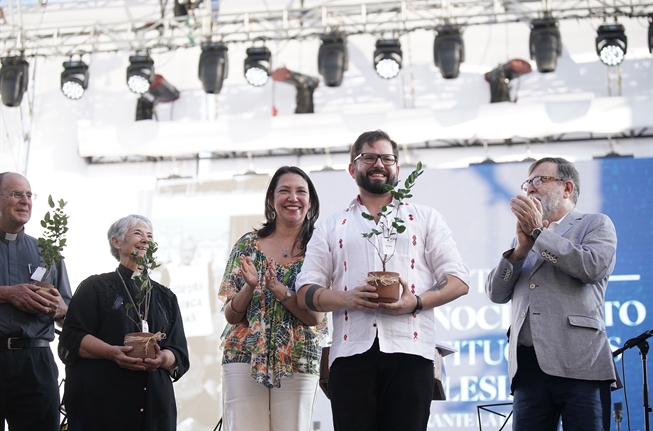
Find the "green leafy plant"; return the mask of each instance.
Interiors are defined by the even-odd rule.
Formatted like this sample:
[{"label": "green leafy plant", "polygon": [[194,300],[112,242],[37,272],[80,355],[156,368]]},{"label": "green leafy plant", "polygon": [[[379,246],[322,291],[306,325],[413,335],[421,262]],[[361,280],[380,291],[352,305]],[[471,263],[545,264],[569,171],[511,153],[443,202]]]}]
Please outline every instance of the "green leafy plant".
[{"label": "green leafy plant", "polygon": [[[404,188],[396,188],[392,185],[384,184],[384,189],[390,192],[392,196],[396,201],[396,205],[392,203],[381,207],[381,211],[376,215],[379,219],[377,226],[370,231],[362,234],[374,247],[382,263],[383,271],[385,271],[387,262],[394,256],[394,246],[393,251],[390,255],[383,253],[383,248],[378,246],[378,241],[376,237],[380,236],[385,240],[396,240],[397,235],[403,233],[406,229],[405,222],[398,217],[399,208],[405,204],[403,200],[412,198],[411,190],[415,183],[417,178],[423,174],[422,163],[418,162],[415,170],[408,176],[404,182]],[[362,217],[368,220],[374,221],[375,217],[363,211]]]},{"label": "green leafy plant", "polygon": [[160,266],[156,261],[155,254],[158,249],[158,244],[153,241],[148,241],[148,247],[143,256],[139,256],[136,251],[131,254],[136,260],[140,273],[133,278],[139,290],[134,299],[134,303],[129,302],[124,305],[127,311],[134,307],[140,321],[135,321],[127,312],[127,315],[138,327],[142,332],[142,322],[147,320],[149,314],[149,310],[152,288],[153,288],[150,277],[150,273],[156,268]]},{"label": "green leafy plant", "polygon": [[66,244],[66,240],[65,235],[68,231],[68,217],[63,210],[67,202],[60,200],[55,202],[50,194],[48,197],[48,204],[52,210],[52,214],[49,210],[41,221],[41,226],[45,229],[43,237],[38,238],[39,253],[46,268],[46,273],[44,279],[48,276],[54,264],[60,262],[64,257],[62,253]]}]

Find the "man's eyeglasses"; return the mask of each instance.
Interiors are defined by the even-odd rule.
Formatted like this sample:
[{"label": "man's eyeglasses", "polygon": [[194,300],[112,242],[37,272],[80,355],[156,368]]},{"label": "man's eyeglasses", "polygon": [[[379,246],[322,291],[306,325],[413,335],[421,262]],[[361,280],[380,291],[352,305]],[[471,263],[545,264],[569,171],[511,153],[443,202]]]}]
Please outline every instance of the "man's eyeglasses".
[{"label": "man's eyeglasses", "polygon": [[562,179],[551,176],[535,176],[533,179],[527,180],[521,185],[521,189],[526,193],[531,182],[537,190],[545,181],[566,181]]},{"label": "man's eyeglasses", "polygon": [[392,154],[384,154],[366,153],[362,153],[353,159],[354,162],[360,158],[365,164],[371,164],[369,165],[375,164],[378,159],[381,159],[382,164],[388,166],[394,165],[396,162],[396,156]]},{"label": "man's eyeglasses", "polygon": [[36,199],[37,195],[30,192],[26,192],[26,193],[19,191],[14,191],[12,192],[4,193],[0,193],[0,195],[8,195],[14,198],[15,199],[20,200],[24,198],[26,196],[28,200],[32,201]]}]

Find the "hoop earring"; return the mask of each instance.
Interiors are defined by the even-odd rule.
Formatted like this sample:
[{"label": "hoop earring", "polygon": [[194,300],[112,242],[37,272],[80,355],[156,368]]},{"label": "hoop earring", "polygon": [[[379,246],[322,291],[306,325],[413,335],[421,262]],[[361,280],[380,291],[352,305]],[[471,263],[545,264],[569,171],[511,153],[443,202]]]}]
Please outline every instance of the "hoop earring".
[{"label": "hoop earring", "polygon": [[274,210],[272,211],[271,212],[271,219],[274,220],[275,220],[276,216],[276,212]]}]

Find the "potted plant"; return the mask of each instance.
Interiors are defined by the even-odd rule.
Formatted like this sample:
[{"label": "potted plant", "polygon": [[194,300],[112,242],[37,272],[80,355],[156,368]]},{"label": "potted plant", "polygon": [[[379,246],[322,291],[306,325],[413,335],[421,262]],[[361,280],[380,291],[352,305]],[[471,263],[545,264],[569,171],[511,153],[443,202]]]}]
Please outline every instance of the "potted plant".
[{"label": "potted plant", "polygon": [[[158,244],[152,241],[148,241],[148,247],[143,256],[139,256],[137,252],[133,252],[132,255],[136,260],[138,267],[141,272],[133,277],[139,290],[133,298],[128,293],[130,302],[125,303],[125,308],[127,313],[127,317],[134,322],[140,331],[126,334],[124,340],[124,345],[134,347],[127,355],[132,357],[147,358],[155,358],[155,350],[151,345],[165,338],[166,334],[159,332],[154,334],[149,332],[148,319],[151,296],[153,287],[149,275],[151,271],[160,266],[156,261],[154,255],[158,249]],[[133,318],[128,311],[133,308],[138,317],[138,321]]]},{"label": "potted plant", "polygon": [[48,195],[48,205],[53,209],[52,216],[49,210],[41,221],[41,226],[45,229],[43,237],[38,238],[39,254],[45,267],[38,267],[31,275],[31,279],[37,281],[43,281],[48,278],[54,265],[62,260],[65,257],[61,254],[66,244],[66,240],[64,237],[68,230],[68,216],[64,213],[63,209],[67,203],[61,199],[56,204],[51,195]]},{"label": "potted plant", "polygon": [[[416,180],[423,172],[422,163],[418,162],[416,168],[406,179],[404,183],[404,188],[398,188],[394,185],[385,184],[384,189],[390,192],[395,202],[381,207],[381,211],[377,213],[378,221],[377,226],[370,231],[362,234],[375,249],[382,264],[382,271],[369,271],[366,280],[369,285],[375,286],[378,297],[370,301],[388,303],[395,302],[400,299],[399,286],[399,274],[395,272],[386,272],[386,263],[394,256],[397,236],[406,230],[405,222],[397,216],[401,206],[405,205],[404,200],[412,197],[411,190]],[[374,221],[375,217],[363,211],[363,218]]]}]

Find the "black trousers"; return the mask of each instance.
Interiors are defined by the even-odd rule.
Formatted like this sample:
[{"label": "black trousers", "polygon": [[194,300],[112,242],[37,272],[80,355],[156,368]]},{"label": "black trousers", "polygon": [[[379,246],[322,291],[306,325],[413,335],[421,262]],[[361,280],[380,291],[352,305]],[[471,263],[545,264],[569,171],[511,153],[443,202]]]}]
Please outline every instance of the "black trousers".
[{"label": "black trousers", "polygon": [[329,389],[335,431],[426,431],[429,416],[434,384],[433,369],[433,362],[420,356],[397,353],[391,354],[380,352],[377,338],[372,347],[366,353],[336,359],[330,368]]},{"label": "black trousers", "polygon": [[60,402],[58,386],[58,370],[50,348],[31,348],[19,350],[0,350],[0,430],[4,431],[4,420],[6,420],[10,431],[59,431],[59,406]]}]

